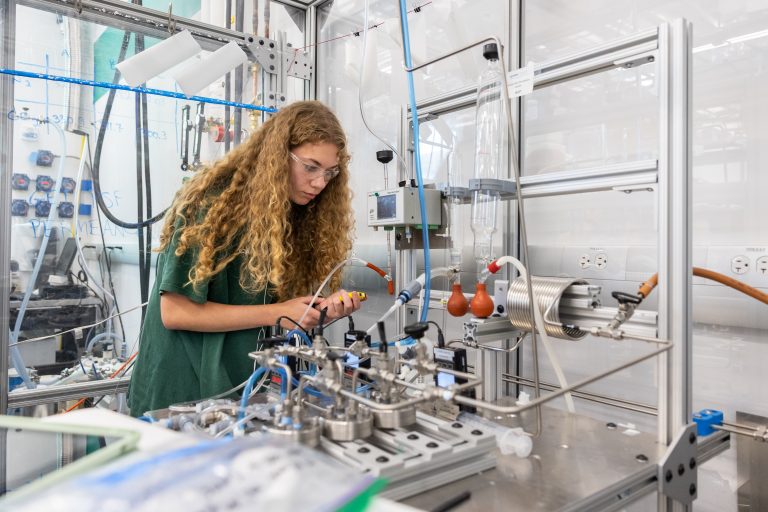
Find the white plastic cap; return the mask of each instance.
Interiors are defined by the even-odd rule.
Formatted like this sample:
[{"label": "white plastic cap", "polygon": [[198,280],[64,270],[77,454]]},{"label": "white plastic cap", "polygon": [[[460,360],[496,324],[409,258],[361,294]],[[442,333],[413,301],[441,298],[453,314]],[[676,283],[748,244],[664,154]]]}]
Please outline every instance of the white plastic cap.
[{"label": "white plastic cap", "polygon": [[520,428],[514,428],[506,431],[498,440],[498,445],[502,454],[507,455],[514,454],[518,457],[525,458],[529,456],[532,450],[532,439]]},{"label": "white plastic cap", "polygon": [[527,392],[521,391],[518,396],[518,398],[516,402],[516,405],[524,405],[530,402],[530,396]]}]

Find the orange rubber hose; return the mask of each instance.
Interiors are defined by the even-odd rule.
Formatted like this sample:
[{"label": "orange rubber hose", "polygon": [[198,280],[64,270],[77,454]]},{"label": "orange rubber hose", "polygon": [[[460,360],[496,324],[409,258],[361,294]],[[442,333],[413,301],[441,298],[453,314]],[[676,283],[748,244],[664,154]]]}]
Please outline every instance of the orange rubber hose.
[{"label": "orange rubber hose", "polygon": [[[761,291],[742,282],[717,272],[707,269],[697,267],[693,267],[693,275],[699,277],[711,280],[732,288],[753,298],[767,305],[768,305],[768,294]],[[658,281],[658,274],[654,274],[651,278],[641,285],[637,293],[645,299],[657,285]]]}]

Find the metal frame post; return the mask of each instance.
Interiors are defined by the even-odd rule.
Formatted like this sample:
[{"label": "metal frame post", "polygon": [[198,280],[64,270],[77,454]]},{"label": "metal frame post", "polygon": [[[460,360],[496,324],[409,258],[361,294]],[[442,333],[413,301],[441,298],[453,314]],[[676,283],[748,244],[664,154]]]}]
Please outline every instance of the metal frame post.
[{"label": "metal frame post", "polygon": [[[679,19],[670,24],[663,24],[659,29],[660,151],[659,160],[659,335],[675,341],[673,350],[658,359],[658,407],[659,413],[658,430],[659,442],[669,444],[680,430],[691,421],[692,407],[692,264],[691,138],[691,61],[692,26],[686,19]],[[684,510],[688,507],[659,495],[659,510]]]},{"label": "metal frame post", "polygon": [[[8,406],[9,380],[9,339],[10,307],[9,299],[10,291],[10,260],[11,226],[10,208],[11,200],[11,177],[13,166],[13,123],[7,114],[14,108],[14,79],[10,76],[1,76],[0,81],[0,103],[1,107],[0,118],[0,248],[0,284],[0,370],[0,414],[6,414]],[[15,2],[11,1],[0,6],[0,67],[13,66],[15,61],[15,37],[16,7]],[[6,451],[7,434],[4,429],[0,433],[0,496],[6,492]]]}]

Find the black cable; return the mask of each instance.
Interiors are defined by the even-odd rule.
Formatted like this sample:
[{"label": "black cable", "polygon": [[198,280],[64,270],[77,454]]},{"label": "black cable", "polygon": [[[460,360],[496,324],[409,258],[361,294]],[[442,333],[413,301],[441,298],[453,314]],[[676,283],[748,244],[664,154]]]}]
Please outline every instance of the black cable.
[{"label": "black cable", "polygon": [[[149,140],[148,117],[148,105],[146,93],[141,93],[142,119],[143,150],[144,170],[144,185],[146,212],[146,218],[152,218],[152,200],[150,166]],[[144,298],[141,302],[146,302],[149,295],[149,283],[151,264],[152,242],[152,227],[150,223],[146,227],[144,261],[144,273],[141,277],[141,286]],[[141,43],[142,51],[144,48],[144,35],[141,36]],[[142,0],[137,0],[138,5],[142,5]],[[143,315],[146,310],[146,305],[142,310]]]},{"label": "black cable", "polygon": [[279,317],[278,317],[275,323],[276,329],[280,329],[280,324],[281,320],[285,319],[297,326],[297,328],[304,332],[305,334],[309,335],[308,331],[302,327],[300,323],[292,318],[291,318],[287,316],[283,315]]},{"label": "black cable", "polygon": [[[163,218],[167,209],[161,212],[155,216],[141,222],[133,223],[123,221],[111,213],[103,200],[100,181],[100,161],[109,117],[110,117],[116,93],[116,89],[110,89],[108,95],[107,101],[99,129],[93,158],[92,171],[94,194],[98,207],[111,222],[118,226],[128,229],[137,229],[154,223]],[[131,32],[125,31],[119,55],[117,60],[118,64],[124,60],[127,50]],[[112,83],[115,84],[119,83],[121,72],[116,68]]]},{"label": "black cable", "polygon": [[438,332],[438,346],[439,348],[443,348],[445,346],[445,342],[443,332],[441,328],[435,321],[430,320],[426,322],[429,324],[433,324],[436,328]]},{"label": "black cable", "polygon": [[[126,336],[123,321],[118,302],[113,282],[113,276],[111,266],[111,256],[107,249],[100,208],[96,208],[97,219],[102,245],[102,254],[103,254],[107,270],[108,282],[113,299],[114,305],[120,325],[123,340],[127,340]],[[86,140],[88,149],[89,163],[89,168],[91,171],[91,176],[93,179],[93,163],[91,156],[90,136],[86,134]]]},{"label": "black cable", "polygon": [[[142,114],[141,109],[142,104],[140,94],[135,94],[135,133],[136,155],[136,184],[137,206],[137,221],[139,225],[143,224],[144,216],[144,211],[143,198],[144,194],[143,185],[143,149],[141,129],[141,118]],[[139,280],[141,303],[146,303],[146,298],[143,286],[143,278],[146,271],[144,264],[144,256],[145,246],[143,225],[137,229],[138,247]],[[138,53],[143,46],[143,37],[137,34],[135,42],[136,52]],[[146,312],[146,305],[141,310],[141,320],[143,324]]]}]

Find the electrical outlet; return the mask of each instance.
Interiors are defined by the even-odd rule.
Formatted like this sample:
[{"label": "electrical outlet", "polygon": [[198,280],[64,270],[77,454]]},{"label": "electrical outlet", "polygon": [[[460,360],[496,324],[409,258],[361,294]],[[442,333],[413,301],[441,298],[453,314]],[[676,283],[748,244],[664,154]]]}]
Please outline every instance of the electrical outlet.
[{"label": "electrical outlet", "polygon": [[744,256],[735,256],[731,261],[731,271],[736,274],[745,274],[749,271],[750,263],[750,259]]},{"label": "electrical outlet", "polygon": [[589,254],[582,254],[579,258],[579,266],[583,269],[589,268],[590,267],[592,262]]},{"label": "electrical outlet", "polygon": [[756,270],[758,274],[768,277],[768,256],[761,256],[756,262]]},{"label": "electrical outlet", "polygon": [[604,253],[598,253],[595,257],[595,267],[598,269],[605,269],[607,266],[607,255]]}]

